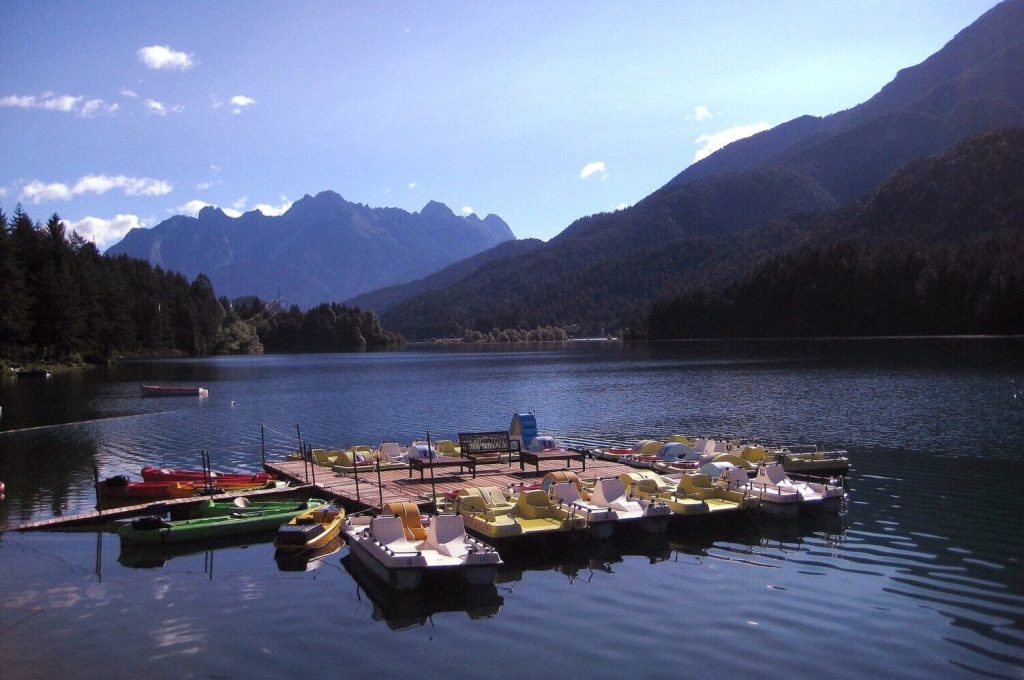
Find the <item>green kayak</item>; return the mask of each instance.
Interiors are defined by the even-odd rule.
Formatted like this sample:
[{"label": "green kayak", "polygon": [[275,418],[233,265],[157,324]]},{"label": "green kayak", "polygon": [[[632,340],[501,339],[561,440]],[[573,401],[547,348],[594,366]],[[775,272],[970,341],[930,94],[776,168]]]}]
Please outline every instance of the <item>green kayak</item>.
[{"label": "green kayak", "polygon": [[195,512],[200,517],[218,517],[240,512],[250,514],[260,512],[284,512],[293,511],[304,512],[327,504],[327,501],[315,498],[299,501],[294,500],[286,501],[250,501],[242,496],[233,500],[223,501],[208,501],[200,505]]},{"label": "green kayak", "polygon": [[196,519],[169,521],[154,516],[140,517],[121,527],[117,532],[122,540],[135,543],[158,544],[175,543],[276,530],[282,523],[299,514],[326,504],[322,499],[311,499],[303,502],[271,503],[256,503],[236,505],[217,502],[204,506],[201,511],[202,516]]}]

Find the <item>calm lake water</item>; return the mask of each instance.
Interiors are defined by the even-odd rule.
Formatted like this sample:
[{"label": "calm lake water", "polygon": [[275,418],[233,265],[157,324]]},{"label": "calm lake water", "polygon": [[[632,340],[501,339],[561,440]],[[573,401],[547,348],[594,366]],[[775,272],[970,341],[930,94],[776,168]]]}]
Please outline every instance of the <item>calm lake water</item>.
[{"label": "calm lake water", "polygon": [[[246,357],[140,362],[42,380],[0,379],[0,478],[7,486],[0,525],[92,508],[92,465],[103,475],[134,473],[147,463],[196,468],[205,448],[219,469],[256,468],[263,424],[269,456],[280,457],[295,446],[295,425],[314,446],[450,437],[460,431],[501,429],[516,410],[534,410],[542,428],[571,441],[622,443],[678,432],[734,435],[847,448],[853,461],[848,508],[841,517],[805,517],[789,522],[743,519],[714,526],[676,527],[663,537],[566,546],[506,557],[508,565],[493,588],[422,592],[399,598],[377,590],[340,549],[303,571],[275,563],[269,537],[140,558],[122,554],[116,535],[100,532],[0,534],[0,675],[5,679],[46,677],[249,678],[380,674],[384,677],[736,677],[1024,677],[1024,339],[945,339],[812,342],[721,342],[632,347],[606,343],[511,349],[416,348],[396,353]],[[143,399],[140,383],[206,385],[209,399]]]}]

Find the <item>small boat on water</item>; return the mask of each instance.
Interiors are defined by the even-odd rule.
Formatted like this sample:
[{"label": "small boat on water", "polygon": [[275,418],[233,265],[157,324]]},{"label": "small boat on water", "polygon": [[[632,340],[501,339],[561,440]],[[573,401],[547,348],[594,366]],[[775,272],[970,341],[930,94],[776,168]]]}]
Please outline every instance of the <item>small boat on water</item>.
[{"label": "small boat on water", "polygon": [[360,516],[345,518],[342,527],[342,532],[353,556],[382,581],[399,590],[411,590],[420,585],[428,574],[457,574],[467,583],[475,585],[492,583],[502,562],[499,554],[493,547],[466,534],[463,517],[458,515],[439,515],[430,517],[426,527],[415,503],[388,503],[387,514],[374,517]]},{"label": "small boat on water", "polygon": [[488,538],[497,539],[515,536],[537,535],[573,531],[582,533],[587,525],[586,517],[576,508],[561,506],[550,498],[543,489],[523,490],[514,499],[498,486],[464,488],[457,493],[456,506],[459,514],[464,517],[467,528]]},{"label": "small boat on water", "polygon": [[170,481],[154,482],[144,482],[132,481],[125,475],[117,475],[100,481],[96,486],[101,499],[108,500],[155,500],[177,498],[186,498],[196,496],[196,484]]},{"label": "small boat on water", "polygon": [[586,517],[591,536],[597,538],[609,537],[619,526],[641,525],[646,532],[665,531],[671,511],[663,501],[634,500],[628,497],[621,481],[617,478],[603,478],[583,483],[571,470],[548,472],[541,486],[553,500],[575,507]]},{"label": "small boat on water", "polygon": [[301,513],[324,506],[327,502],[316,498],[301,502],[279,503],[249,503],[245,498],[240,498],[231,503],[212,502],[200,507],[201,516],[195,519],[169,521],[157,516],[138,517],[118,529],[118,534],[122,541],[151,544],[174,543],[248,534],[274,530],[282,523]]},{"label": "small boat on water", "polygon": [[15,369],[15,373],[18,378],[45,378],[47,379],[52,377],[52,373],[48,369],[42,368],[20,368]]},{"label": "small boat on water", "polygon": [[251,485],[250,488],[262,486],[273,480],[273,476],[266,472],[246,473],[226,473],[215,471],[207,473],[201,470],[188,470],[163,468],[147,465],[141,469],[141,476],[145,482],[197,482],[203,484],[210,482],[214,487],[229,488],[224,485],[230,483],[233,488],[239,488],[236,484]]},{"label": "small boat on water", "polygon": [[143,396],[191,396],[208,397],[208,390],[204,387],[178,386],[152,385],[141,385],[141,389]]},{"label": "small boat on water", "polygon": [[778,516],[794,517],[802,510],[817,510],[834,513],[841,510],[845,492],[840,484],[829,482],[822,483],[791,480],[780,463],[773,463],[759,466],[757,474],[752,480],[744,469],[726,463],[714,463],[709,465],[722,469],[714,484],[718,487],[733,491],[739,491],[759,499],[760,509],[764,512]]},{"label": "small boat on water", "polygon": [[345,510],[334,505],[328,505],[301,513],[279,527],[274,543],[276,549],[286,553],[296,554],[309,550],[315,550],[329,543],[338,537],[345,515]]},{"label": "small boat on water", "polygon": [[679,480],[674,478],[664,477],[650,470],[638,470],[634,472],[622,473],[619,478],[629,493],[639,498],[651,501],[660,500],[666,503],[674,515],[682,515],[689,516],[710,514],[711,509],[708,503],[702,498],[697,498],[678,494]]}]

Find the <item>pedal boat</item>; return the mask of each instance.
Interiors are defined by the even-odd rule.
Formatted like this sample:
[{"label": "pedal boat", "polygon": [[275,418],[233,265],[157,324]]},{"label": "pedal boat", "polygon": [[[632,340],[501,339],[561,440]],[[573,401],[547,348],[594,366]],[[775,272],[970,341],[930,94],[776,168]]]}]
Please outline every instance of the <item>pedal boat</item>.
[{"label": "pedal boat", "polygon": [[583,508],[591,533],[595,538],[606,537],[621,527],[640,527],[646,532],[652,533],[666,530],[671,511],[662,500],[630,499],[619,477],[609,477],[583,482],[572,471],[554,471],[545,476],[544,485],[550,496],[566,503],[574,503]]},{"label": "pedal boat", "polygon": [[826,512],[837,512],[841,509],[844,496],[843,488],[837,484],[824,484],[800,482],[789,479],[781,465],[777,463],[759,466],[757,476],[752,480],[744,469],[729,464],[715,463],[714,466],[721,468],[721,473],[714,482],[715,486],[729,490],[745,492],[759,500],[760,511],[770,515],[784,517],[796,517],[802,509],[809,510],[819,509]]},{"label": "pedal boat", "polygon": [[411,590],[419,586],[427,575],[456,574],[469,584],[479,585],[492,583],[502,562],[499,554],[493,547],[467,534],[462,515],[438,515],[430,518],[425,528],[415,503],[388,503],[388,514],[372,517],[364,516],[348,517],[343,521],[342,532],[353,556],[383,582],[399,590]]},{"label": "pedal boat", "polygon": [[514,500],[497,486],[465,488],[459,491],[456,498],[457,512],[464,517],[466,528],[492,540],[512,537],[544,535],[560,532],[581,531],[586,528],[586,518],[576,509],[559,506],[543,489],[523,490]]},{"label": "pedal boat", "polygon": [[697,516],[710,514],[711,510],[708,503],[702,498],[695,498],[678,494],[679,480],[662,476],[650,470],[639,470],[634,472],[622,473],[620,478],[628,493],[641,499],[652,501],[663,501],[675,516]]}]

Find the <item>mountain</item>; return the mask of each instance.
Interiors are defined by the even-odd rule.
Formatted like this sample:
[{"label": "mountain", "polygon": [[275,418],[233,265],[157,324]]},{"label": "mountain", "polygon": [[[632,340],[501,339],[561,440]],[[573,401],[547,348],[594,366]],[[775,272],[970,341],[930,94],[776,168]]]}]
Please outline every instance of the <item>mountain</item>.
[{"label": "mountain", "polygon": [[396,304],[382,316],[388,326],[410,337],[458,334],[462,328],[557,325],[592,334],[632,326],[653,300],[696,281],[719,283],[735,279],[763,258],[800,245],[821,222],[801,216],[828,213],[863,196],[908,162],[946,151],[960,140],[991,128],[1024,125],[1024,0],[1009,0],[991,9],[921,64],[903,70],[875,96],[857,107],[822,118],[803,116],[731,145],[691,166],[632,208],[581,218],[522,262],[493,262],[446,288]]},{"label": "mountain", "polygon": [[272,299],[279,289],[286,303],[309,307],[322,302],[343,300],[370,290],[413,280],[514,238],[509,226],[499,217],[456,216],[446,205],[431,201],[417,214],[394,208],[374,208],[346,201],[335,192],[327,191],[297,200],[284,215],[269,217],[255,210],[234,219],[213,206],[204,208],[197,217],[175,216],[150,229],[134,229],[107,251],[108,255],[126,254],[192,277],[205,272],[220,295],[235,297],[253,294]]},{"label": "mountain", "polygon": [[520,239],[504,242],[488,250],[460,261],[423,278],[361,294],[344,302],[381,313],[393,306],[411,298],[452,285],[491,261],[522,258],[543,244],[539,239]]},{"label": "mountain", "polygon": [[725,286],[690,286],[655,303],[648,319],[648,335],[653,339],[700,337],[746,337],[938,334],[1024,334],[1024,172],[1024,127],[987,132],[962,143],[946,154],[911,163],[858,202],[819,218],[802,246],[764,260],[739,279]]}]

